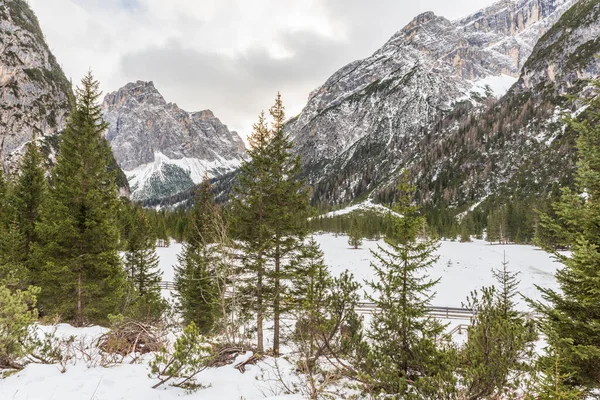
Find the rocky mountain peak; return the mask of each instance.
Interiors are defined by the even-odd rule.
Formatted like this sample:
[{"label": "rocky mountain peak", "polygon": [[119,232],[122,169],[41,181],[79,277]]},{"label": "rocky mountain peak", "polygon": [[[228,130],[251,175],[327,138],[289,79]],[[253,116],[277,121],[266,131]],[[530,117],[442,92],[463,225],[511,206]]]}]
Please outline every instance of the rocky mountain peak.
[{"label": "rocky mountain peak", "polygon": [[13,0],[9,1],[0,1],[0,166],[13,167],[18,156],[24,145],[35,137],[40,138],[56,134],[64,128],[72,102],[72,92],[71,85],[47,46],[36,16],[24,0]]},{"label": "rocky mountain peak", "polygon": [[128,177],[132,191],[132,198],[136,200],[156,199],[173,195],[187,189],[195,183],[200,183],[205,173],[210,177],[218,176],[238,167],[246,152],[244,142],[238,134],[229,130],[210,110],[195,112],[186,112],[173,103],[168,103],[151,82],[137,81],[126,85],[115,92],[107,94],[103,103],[104,118],[109,124],[106,136],[110,143],[116,160]]},{"label": "rocky mountain peak", "polygon": [[406,34],[410,34],[410,32],[419,27],[437,18],[439,18],[433,12],[429,11],[418,15],[408,24],[400,30]]},{"label": "rocky mountain peak", "polygon": [[[429,12],[417,16],[370,57],[350,63],[335,73],[319,88],[312,92],[307,104],[301,113],[287,124],[286,128],[295,138],[296,149],[306,164],[311,184],[328,180],[330,187],[339,187],[338,176],[343,175],[351,185],[333,196],[338,199],[352,198],[355,185],[368,168],[378,168],[382,177],[409,161],[413,155],[414,145],[440,115],[453,109],[456,103],[465,100],[481,105],[488,96],[500,97],[517,81],[522,67],[539,39],[576,0],[503,0],[463,18],[452,21]],[[365,163],[362,168],[356,167],[361,163]]]},{"label": "rocky mountain peak", "polygon": [[105,96],[104,103],[115,107],[119,107],[128,102],[133,103],[144,103],[158,105],[166,105],[167,103],[163,97],[155,87],[152,81],[144,82],[146,81],[139,81],[133,82],[127,84],[116,92],[110,93]]}]

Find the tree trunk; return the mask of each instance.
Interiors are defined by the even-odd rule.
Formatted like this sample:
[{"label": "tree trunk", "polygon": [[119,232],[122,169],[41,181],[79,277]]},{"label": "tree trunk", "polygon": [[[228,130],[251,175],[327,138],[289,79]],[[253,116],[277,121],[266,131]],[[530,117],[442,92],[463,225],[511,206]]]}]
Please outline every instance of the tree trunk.
[{"label": "tree trunk", "polygon": [[264,347],[263,318],[263,273],[262,258],[262,254],[259,254],[258,260],[259,266],[257,277],[257,287],[256,291],[257,297],[257,351],[260,353],[264,353]]},{"label": "tree trunk", "polygon": [[[275,292],[274,301],[274,331],[273,350],[273,354],[275,357],[279,356],[280,340],[280,273],[280,247],[279,243],[277,243],[276,247],[275,256],[275,271],[274,288]],[[277,242],[279,241],[277,237]]]},{"label": "tree trunk", "polygon": [[80,271],[78,272],[77,291],[77,301],[76,316],[75,320],[77,326],[82,326],[83,324],[83,314],[82,293],[82,289],[83,281],[82,272]]}]

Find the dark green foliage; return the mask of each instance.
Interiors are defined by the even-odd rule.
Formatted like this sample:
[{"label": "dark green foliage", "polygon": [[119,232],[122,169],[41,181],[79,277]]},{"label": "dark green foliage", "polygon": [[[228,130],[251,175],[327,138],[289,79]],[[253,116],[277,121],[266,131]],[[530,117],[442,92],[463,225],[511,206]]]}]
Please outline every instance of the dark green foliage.
[{"label": "dark green foliage", "polygon": [[551,351],[546,355],[547,359],[547,366],[529,386],[533,386],[528,392],[527,400],[577,400],[585,398],[584,390],[568,385],[573,374],[565,373],[559,356]]},{"label": "dark green foliage", "polygon": [[126,313],[131,314],[138,320],[159,320],[166,307],[161,297],[160,284],[163,273],[158,269],[159,259],[156,253],[156,239],[151,225],[143,209],[137,209],[132,216],[131,232],[127,243],[125,257],[125,267],[132,289],[130,301]]},{"label": "dark green foliage", "polygon": [[359,228],[358,223],[356,219],[353,219],[350,228],[348,232],[348,244],[355,249],[358,249],[362,244],[362,234]]},{"label": "dark green foliage", "polygon": [[30,274],[26,267],[25,246],[25,238],[17,223],[14,222],[4,229],[0,229],[0,284],[12,290],[20,289],[24,290],[28,287],[30,279]]},{"label": "dark green foliage", "polygon": [[52,182],[49,193],[40,210],[40,219],[35,232],[39,239],[33,248],[32,269],[40,272],[32,280],[43,288],[39,298],[40,310],[46,314],[57,314],[66,320],[81,325],[92,322],[99,323],[106,321],[109,314],[116,314],[122,297],[125,280],[125,274],[118,254],[119,236],[116,216],[118,203],[114,174],[109,171],[110,152],[103,134],[107,124],[102,120],[101,110],[97,102],[100,96],[98,85],[90,73],[83,78],[81,87],[77,91],[77,105],[70,117],[65,131],[62,135],[56,165],[52,172]]},{"label": "dark green foliage", "polygon": [[323,215],[311,218],[308,224],[309,230],[313,232],[329,232],[337,234],[345,234],[349,232],[354,220],[362,236],[370,240],[378,240],[386,234],[392,224],[392,218],[388,212],[376,210],[358,210],[348,214],[329,216],[325,214],[331,209],[322,209]]},{"label": "dark green foliage", "polygon": [[272,309],[274,321],[274,331],[273,350],[276,355],[279,351],[280,329],[280,315],[283,310],[282,297],[286,290],[283,284],[288,268],[284,260],[294,252],[306,233],[306,221],[309,215],[309,193],[304,181],[298,179],[301,171],[300,158],[292,153],[292,141],[284,131],[283,126],[285,116],[281,97],[278,95],[270,113],[273,119],[272,126],[268,128],[262,113],[249,139],[251,146],[249,153],[250,160],[242,164],[232,200],[231,223],[235,237],[242,242],[242,248],[245,255],[244,264],[246,271],[251,273],[252,278],[247,290],[248,298],[245,302],[249,310],[256,313],[258,324],[258,351],[263,351],[262,321],[266,313]]},{"label": "dark green foliage", "polygon": [[425,231],[425,218],[417,216],[417,208],[412,205],[414,189],[407,184],[406,179],[399,186],[398,201],[392,209],[402,217],[395,218],[394,233],[393,237],[386,237],[386,246],[378,246],[378,250],[373,252],[376,261],[372,265],[378,280],[366,283],[373,291],[373,295],[368,296],[369,300],[375,303],[377,308],[372,317],[371,328],[368,334],[371,345],[368,363],[365,373],[372,393],[384,392],[389,395],[404,398],[411,396],[417,398],[425,394],[419,390],[433,390],[437,393],[440,388],[432,388],[431,381],[442,375],[448,375],[444,378],[450,388],[453,379],[443,360],[447,360],[445,352],[439,347],[437,341],[444,330],[445,326],[427,313],[433,294],[432,289],[439,282],[428,278],[425,271],[434,264],[437,259],[434,255],[437,245],[433,240],[420,237]]},{"label": "dark green foliage", "polygon": [[[20,175],[18,177],[14,189],[14,203],[16,222],[24,238],[23,254],[24,258],[28,261],[30,254],[31,244],[37,241],[37,236],[35,230],[35,226],[39,221],[39,211],[43,200],[47,193],[47,183],[43,166],[43,159],[35,141],[27,143],[27,150],[21,163]],[[34,274],[38,271],[30,271]]]},{"label": "dark green foliage", "polygon": [[508,263],[504,261],[502,269],[492,271],[498,283],[498,287],[483,287],[479,293],[475,291],[469,299],[466,306],[476,311],[475,315],[468,330],[468,339],[462,351],[464,365],[461,371],[466,398],[470,399],[495,398],[506,396],[519,388],[521,383],[518,372],[523,372],[526,368],[526,360],[531,357],[533,349],[533,343],[536,338],[535,330],[532,322],[527,322],[523,316],[515,309],[515,299],[518,294],[517,289],[519,283],[516,273],[512,273],[507,269]]},{"label": "dark green foliage", "polygon": [[175,283],[177,307],[186,324],[194,323],[202,334],[212,333],[219,315],[219,289],[216,280],[216,272],[219,261],[219,255],[216,249],[216,223],[219,212],[214,200],[209,181],[206,177],[198,190],[195,204],[192,213],[192,221],[190,235],[181,253],[178,257],[178,264],[175,268]]},{"label": "dark green foliage", "polygon": [[12,291],[0,283],[0,370],[5,369],[22,369],[21,360],[28,352],[27,343],[31,335],[30,327],[37,319],[36,300],[36,296],[39,292],[39,288],[31,287],[25,291],[18,290]]},{"label": "dark green foliage", "polygon": [[[560,238],[565,238],[572,251],[571,257],[562,255],[551,249],[556,257],[565,265],[556,275],[561,291],[537,287],[542,292],[545,302],[533,304],[543,316],[542,329],[549,339],[549,355],[541,360],[543,370],[549,370],[557,357],[560,359],[560,371],[556,373],[561,376],[568,376],[565,383],[574,387],[582,387],[589,390],[600,388],[600,252],[598,248],[600,241],[600,231],[598,224],[600,217],[600,124],[600,98],[596,97],[586,102],[590,108],[578,121],[569,117],[568,122],[572,129],[579,133],[577,144],[579,155],[576,183],[577,191],[564,189],[560,201],[553,207],[557,218],[553,220],[548,214],[543,219],[545,225],[552,224],[552,229]],[[595,82],[596,89],[600,89],[600,82]]]}]

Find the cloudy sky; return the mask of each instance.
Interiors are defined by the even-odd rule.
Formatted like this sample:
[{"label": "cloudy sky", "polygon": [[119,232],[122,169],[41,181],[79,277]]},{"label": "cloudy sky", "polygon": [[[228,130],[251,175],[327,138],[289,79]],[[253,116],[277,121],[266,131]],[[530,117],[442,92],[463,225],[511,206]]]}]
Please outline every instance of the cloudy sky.
[{"label": "cloudy sky", "polygon": [[277,91],[281,91],[289,118],[301,111],[310,92],[321,84],[335,71],[351,61],[369,56],[414,17],[425,10],[453,19],[467,15],[490,4],[490,0],[262,0],[28,0],[40,21],[50,47],[68,76],[76,83],[90,67],[100,81],[105,92],[114,91],[128,82],[138,80],[152,80],[168,102],[174,102],[187,111],[210,109],[231,129],[247,134],[260,111],[269,108]]}]

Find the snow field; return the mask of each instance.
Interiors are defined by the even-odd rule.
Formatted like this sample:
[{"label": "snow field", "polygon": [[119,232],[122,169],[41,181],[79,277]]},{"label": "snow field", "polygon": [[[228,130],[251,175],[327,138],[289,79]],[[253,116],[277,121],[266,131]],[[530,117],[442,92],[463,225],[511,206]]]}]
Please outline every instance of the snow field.
[{"label": "snow field", "polygon": [[[107,368],[103,368],[80,357],[72,361],[63,374],[59,366],[30,364],[23,370],[0,381],[0,399],[31,400],[165,400],[180,398],[216,400],[301,399],[301,395],[282,395],[278,383],[273,359],[269,359],[254,366],[250,366],[243,375],[231,365],[204,371],[198,375],[198,381],[208,387],[191,394],[167,385],[157,389],[150,389],[156,380],[148,377],[151,355],[146,355],[139,364],[120,364]],[[510,270],[520,272],[520,292],[525,296],[540,300],[540,294],[534,285],[557,288],[553,274],[560,265],[554,261],[550,255],[532,246],[503,245],[490,245],[483,241],[468,243],[442,241],[437,252],[439,258],[434,267],[429,271],[432,278],[441,278],[437,287],[433,305],[444,307],[460,307],[472,290],[495,284],[491,268],[500,268],[505,252]],[[362,248],[355,250],[348,247],[346,235],[321,234],[315,236],[325,255],[325,260],[336,277],[348,268],[360,283],[373,278],[370,262],[374,259],[369,251],[384,243],[364,240]],[[56,333],[59,337],[67,338],[73,336],[88,343],[93,347],[94,339],[106,332],[105,328],[97,327],[77,328],[64,324],[59,324]],[[182,244],[172,243],[170,247],[157,249],[164,281],[173,281],[173,267],[182,248]],[[292,365],[282,357],[277,362],[287,385],[299,382]],[[449,331],[461,324],[468,324],[467,320],[447,320]],[[464,330],[462,334],[454,333],[453,340],[459,345],[467,339]],[[265,326],[267,343],[271,340],[271,324],[269,320]],[[246,360],[252,353],[247,353],[236,358],[236,363]],[[518,307],[527,311],[527,305],[521,300]],[[41,333],[53,328],[40,327]],[[367,328],[369,319],[367,315],[364,322]]]}]

